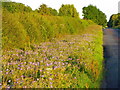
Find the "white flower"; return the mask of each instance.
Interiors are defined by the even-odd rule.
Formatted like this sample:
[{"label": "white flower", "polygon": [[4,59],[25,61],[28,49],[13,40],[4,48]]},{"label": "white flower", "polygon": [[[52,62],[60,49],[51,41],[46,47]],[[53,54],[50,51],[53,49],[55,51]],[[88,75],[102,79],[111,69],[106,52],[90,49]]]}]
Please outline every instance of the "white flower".
[{"label": "white flower", "polygon": [[8,82],[11,82],[11,80],[8,80]]}]

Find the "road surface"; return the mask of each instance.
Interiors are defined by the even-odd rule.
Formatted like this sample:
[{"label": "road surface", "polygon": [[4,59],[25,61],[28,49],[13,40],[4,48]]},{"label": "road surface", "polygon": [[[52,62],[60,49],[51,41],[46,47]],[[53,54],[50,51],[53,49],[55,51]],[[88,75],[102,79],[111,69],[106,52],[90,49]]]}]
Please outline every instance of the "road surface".
[{"label": "road surface", "polygon": [[118,85],[119,78],[117,77],[119,77],[118,73],[119,75],[118,70],[119,70],[118,67],[119,61],[118,63],[119,58],[118,56],[119,50],[118,52],[119,43],[118,43],[120,39],[119,39],[120,37],[119,30],[115,29],[108,28],[103,30],[104,36],[104,43],[103,47],[104,45],[104,49],[105,65],[105,76],[102,86],[102,88],[118,88],[120,85]]}]

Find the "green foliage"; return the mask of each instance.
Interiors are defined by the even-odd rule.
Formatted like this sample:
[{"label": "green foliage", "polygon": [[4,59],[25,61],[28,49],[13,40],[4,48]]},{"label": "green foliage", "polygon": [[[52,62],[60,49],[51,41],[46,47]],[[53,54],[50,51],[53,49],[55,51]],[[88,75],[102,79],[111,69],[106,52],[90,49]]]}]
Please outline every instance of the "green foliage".
[{"label": "green foliage", "polygon": [[25,6],[25,5],[21,3],[9,2],[2,2],[2,7],[3,7],[8,10],[8,11],[12,13],[19,12],[31,12],[32,10],[29,6]]},{"label": "green foliage", "polygon": [[42,4],[39,9],[36,9],[36,11],[42,15],[52,15],[56,16],[58,13],[56,12],[58,11],[49,7],[48,8],[46,4]]},{"label": "green foliage", "polygon": [[38,10],[38,14],[39,13],[42,15],[50,15],[50,12],[46,4],[42,4]]},{"label": "green foliage", "polygon": [[19,22],[18,18],[14,18],[15,16],[15,15],[10,13],[6,11],[4,12],[7,12],[3,14],[3,18],[1,19],[3,19],[2,24],[3,25],[2,30],[3,28],[2,32],[3,34],[2,35],[3,43],[2,41],[3,47],[3,48],[5,47],[8,48],[12,48],[10,47],[15,48],[22,48],[26,46],[24,45],[28,42],[24,39],[26,39],[26,32],[22,24],[20,23]]},{"label": "green foliage", "polygon": [[91,5],[87,6],[89,7],[83,7],[83,13],[84,19],[89,19],[93,21],[99,25],[106,26],[107,22],[106,17],[106,15],[95,6]]},{"label": "green foliage", "polygon": [[64,88],[100,88],[100,85],[102,78],[101,79],[102,74],[103,52],[102,43],[103,38],[102,28],[99,26],[93,25],[88,27],[87,26],[86,32],[83,33],[82,31],[80,35],[67,35],[62,38],[57,39],[56,37],[54,41],[48,42],[42,42],[37,45],[35,44],[31,44],[32,50],[31,49],[23,50],[19,49],[7,50],[3,50],[2,61],[3,65],[3,69],[2,74],[3,72],[2,84],[2,88],[9,88],[7,87],[14,88]]},{"label": "green foliage", "polygon": [[110,18],[109,22],[108,23],[108,27],[113,27],[120,28],[120,13],[116,14],[113,14]]},{"label": "green foliage", "polygon": [[[50,12],[45,13],[44,10],[45,11],[47,6],[43,5],[45,6],[43,11],[40,12],[23,12],[25,13],[17,12],[11,13],[12,9],[8,9],[3,7],[3,18],[2,23],[3,27],[2,34],[3,58],[2,62],[3,66],[3,72],[2,70],[3,75],[2,82],[2,88],[99,88],[100,86],[101,78],[102,74],[103,50],[102,46],[103,42],[102,41],[103,39],[102,28],[94,23],[93,21],[89,20],[82,20],[77,17],[78,16],[73,15],[72,17],[64,16],[55,16],[54,17],[56,11],[52,12],[54,15],[50,15]],[[39,14],[43,12],[42,15]]]},{"label": "green foliage", "polygon": [[57,10],[55,9],[49,8],[50,14],[54,16],[57,16],[58,14]]},{"label": "green foliage", "polygon": [[[92,22],[90,22],[86,20],[81,20],[77,18],[57,16],[47,16],[39,15],[39,13],[32,12],[16,13],[11,13],[7,10],[3,8],[3,21],[2,19],[3,27],[3,48],[22,48],[27,49],[25,48],[30,47],[30,44],[33,43],[38,44],[43,41],[51,41],[53,38],[57,37],[61,37],[65,35],[72,34],[79,34],[84,31],[85,28],[92,24],[95,24]],[[16,35],[16,37],[15,38],[15,34],[18,34],[20,35]],[[25,42],[22,44],[20,43]],[[8,16],[10,17],[7,17]]]},{"label": "green foliage", "polygon": [[59,10],[59,16],[66,16],[75,17],[79,17],[79,14],[74,6],[75,5],[71,5],[67,4],[68,5],[62,5],[60,9]]}]

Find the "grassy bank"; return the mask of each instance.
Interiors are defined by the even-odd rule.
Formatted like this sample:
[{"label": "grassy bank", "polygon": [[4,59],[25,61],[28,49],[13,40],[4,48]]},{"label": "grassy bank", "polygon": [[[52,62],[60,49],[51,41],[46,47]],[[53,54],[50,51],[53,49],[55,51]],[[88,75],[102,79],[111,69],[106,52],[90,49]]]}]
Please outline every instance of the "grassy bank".
[{"label": "grassy bank", "polygon": [[32,49],[24,50],[18,49],[8,50],[4,50],[3,55],[3,78],[2,82],[3,84],[3,88],[11,87],[14,88],[99,88],[102,78],[102,64],[103,60],[102,35],[102,31],[100,27],[98,26],[92,26],[88,28],[87,28],[83,34],[79,35],[66,35],[63,37],[58,39],[54,38],[51,42],[47,41],[48,42],[40,42],[42,43],[32,45]]},{"label": "grassy bank", "polygon": [[16,48],[22,48],[24,49],[31,46],[29,45],[32,43],[39,44],[39,43],[44,41],[48,41],[52,40],[52,38],[60,37],[65,35],[72,34],[79,34],[84,31],[84,30],[88,25],[93,24],[93,22],[88,20],[81,20],[78,18],[54,16],[42,16],[38,14],[40,13],[32,13],[34,12],[28,13],[25,12],[21,13],[11,13],[6,10],[4,10],[3,13],[3,22],[2,20],[3,28],[3,44],[3,48],[9,49]]},{"label": "grassy bank", "polygon": [[101,83],[103,70],[102,72],[103,66],[102,64],[103,60],[103,48],[102,46],[103,42],[103,38],[102,27],[95,24],[92,21],[88,20],[82,20],[78,18],[67,17],[61,16],[49,16],[45,15],[43,16],[38,13],[34,12],[21,12],[11,13],[4,9],[3,14],[3,18],[2,22],[3,28],[2,42],[3,50],[2,60],[3,68],[2,72],[3,74],[2,83],[2,87],[5,88],[61,88],[99,88]]}]

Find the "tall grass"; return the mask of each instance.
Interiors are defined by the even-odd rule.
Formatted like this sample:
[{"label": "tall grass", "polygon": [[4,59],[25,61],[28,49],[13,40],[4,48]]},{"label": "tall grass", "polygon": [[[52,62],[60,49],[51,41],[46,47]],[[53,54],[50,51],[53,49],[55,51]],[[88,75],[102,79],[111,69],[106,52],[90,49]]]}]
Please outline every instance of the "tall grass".
[{"label": "tall grass", "polygon": [[61,88],[99,88],[102,79],[103,67],[102,63],[103,61],[103,46],[102,48],[103,40],[102,42],[103,37],[102,28],[91,21],[89,20],[82,20],[78,18],[67,17],[57,16],[42,16],[37,13],[33,12],[29,12],[11,13],[4,9],[3,14],[3,22],[2,20],[3,28],[3,36],[2,41],[3,39],[3,74],[2,87],[5,88]]},{"label": "tall grass", "polygon": [[41,42],[46,41],[52,40],[52,38],[61,37],[65,35],[72,34],[78,34],[82,33],[87,26],[91,24],[95,24],[91,21],[87,20],[81,20],[78,18],[54,16],[43,16],[39,15],[39,13],[32,12],[30,13],[22,12],[24,13],[11,13],[6,10],[4,10],[3,13],[3,22],[2,20],[3,28],[3,48],[8,48],[6,49],[15,48],[25,48],[30,46],[30,43],[34,43],[37,44]]},{"label": "tall grass", "polygon": [[4,50],[3,55],[3,74],[2,87],[5,88],[56,88],[100,88],[100,86],[102,78],[103,66],[102,64],[103,60],[102,35],[102,31],[101,27],[97,26],[93,25],[95,26],[90,26],[84,30],[86,31],[79,35],[66,35],[62,38],[57,39],[53,40],[50,42],[43,42],[39,43],[39,45],[35,44],[33,45],[32,50],[27,49],[27,50],[16,49],[10,50]]}]

